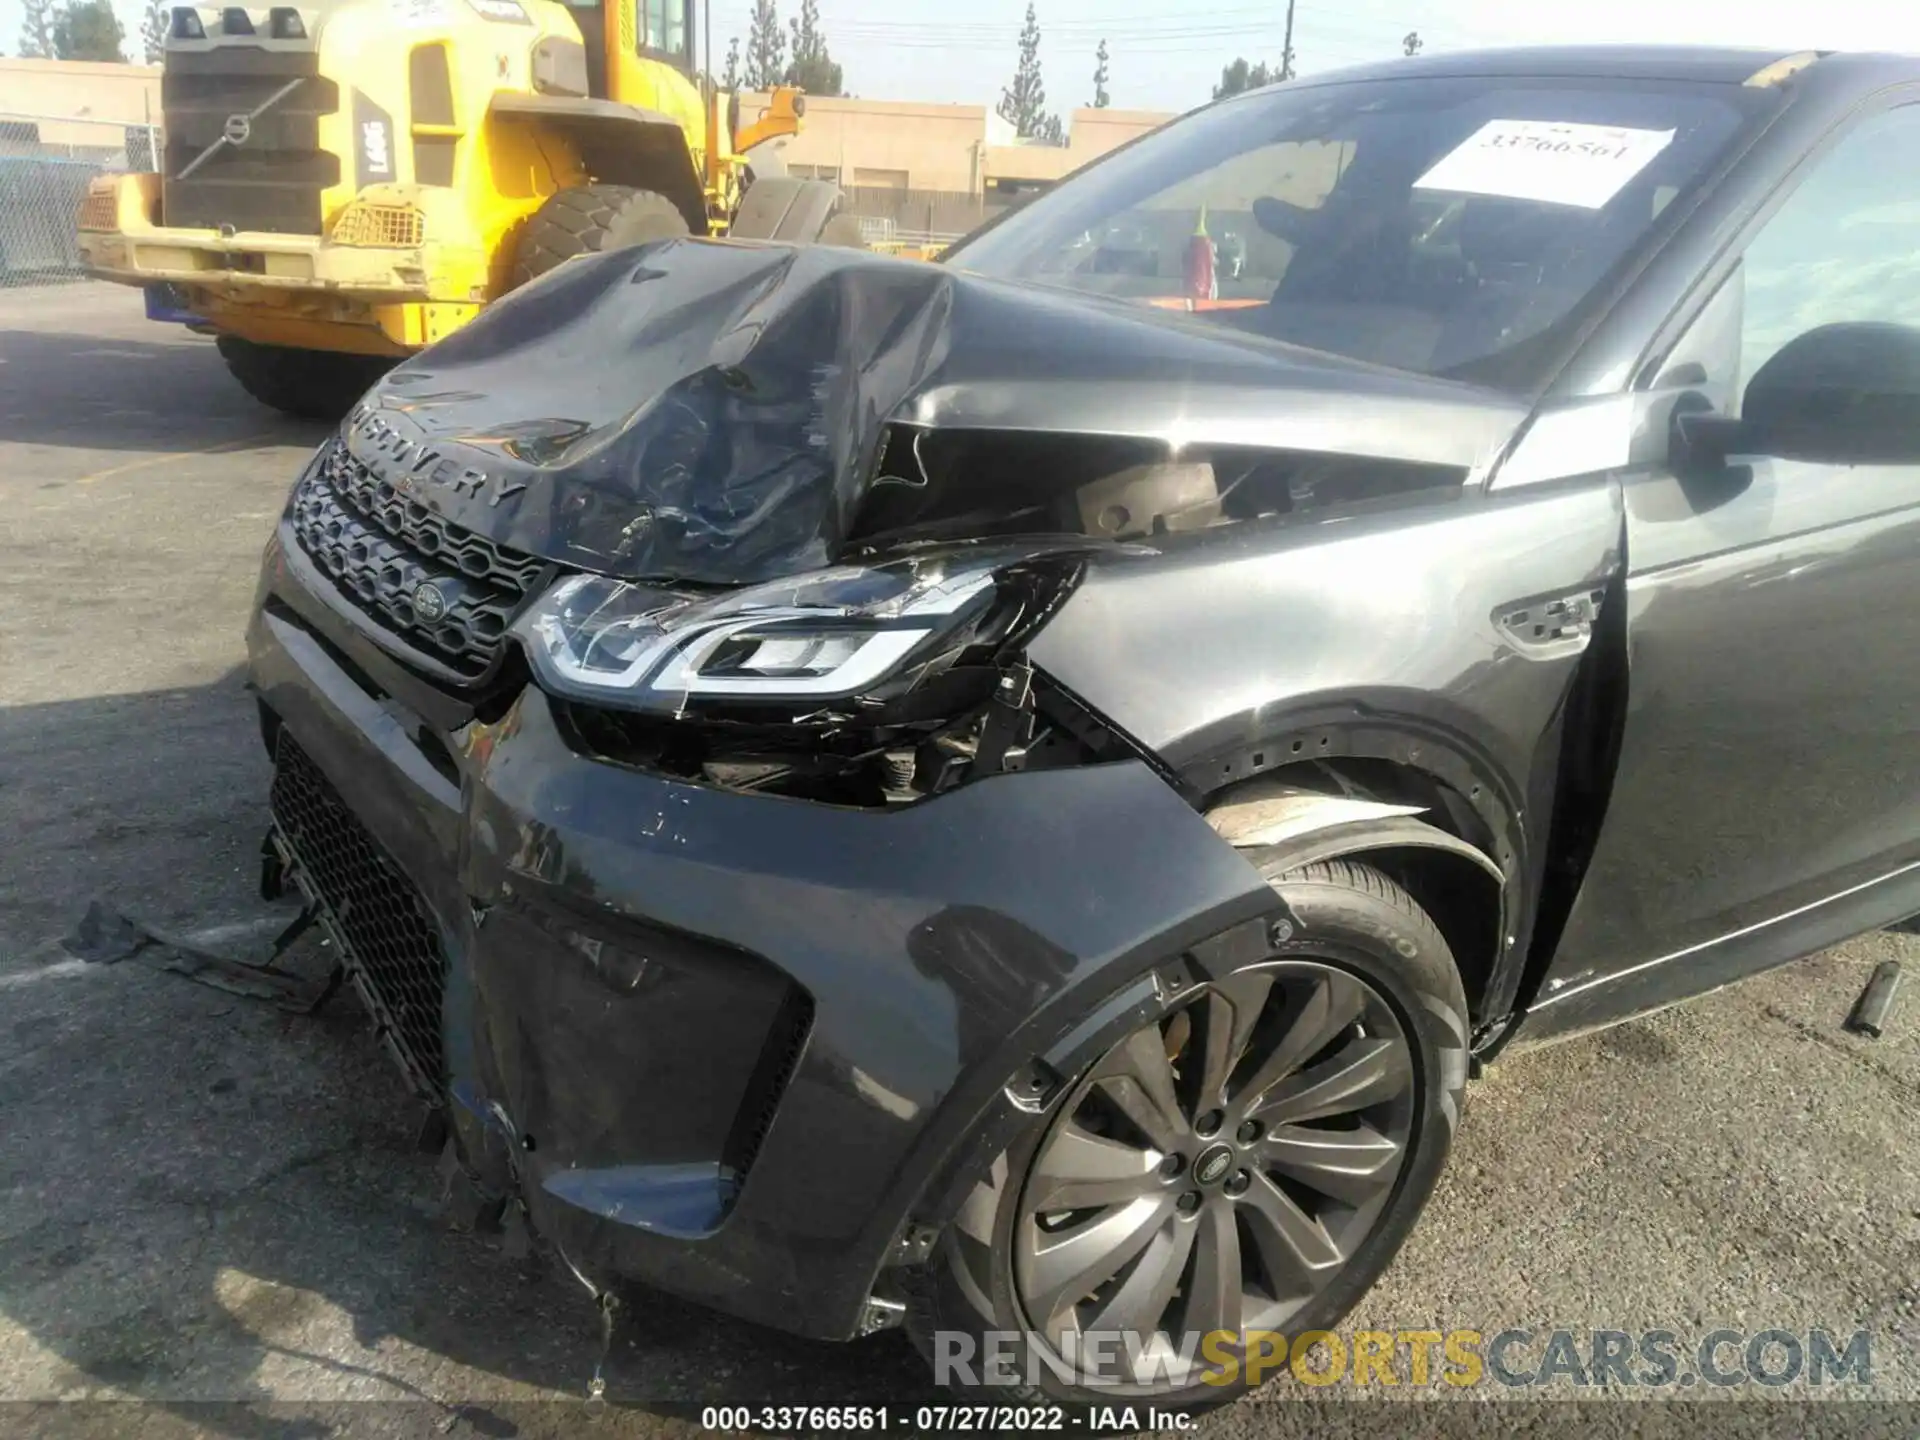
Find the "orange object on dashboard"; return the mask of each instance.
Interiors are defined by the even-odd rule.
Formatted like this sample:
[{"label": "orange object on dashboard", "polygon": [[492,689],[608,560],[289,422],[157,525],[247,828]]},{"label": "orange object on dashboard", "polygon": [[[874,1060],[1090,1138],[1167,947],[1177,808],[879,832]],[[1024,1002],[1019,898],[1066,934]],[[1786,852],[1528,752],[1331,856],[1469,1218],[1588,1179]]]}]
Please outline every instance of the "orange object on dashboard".
[{"label": "orange object on dashboard", "polygon": [[1268,302],[1257,298],[1220,298],[1190,299],[1178,297],[1152,297],[1143,302],[1151,307],[1166,310],[1197,312],[1223,311],[1257,307]]},{"label": "orange object on dashboard", "polygon": [[1196,302],[1216,299],[1218,295],[1214,245],[1206,229],[1206,211],[1204,205],[1200,209],[1195,233],[1190,237],[1186,260],[1186,298]]}]

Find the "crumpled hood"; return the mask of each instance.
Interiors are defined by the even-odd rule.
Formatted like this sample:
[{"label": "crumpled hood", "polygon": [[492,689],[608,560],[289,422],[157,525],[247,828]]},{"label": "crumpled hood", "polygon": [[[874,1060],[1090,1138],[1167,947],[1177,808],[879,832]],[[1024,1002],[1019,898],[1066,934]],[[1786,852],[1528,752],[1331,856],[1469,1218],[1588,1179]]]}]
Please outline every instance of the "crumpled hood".
[{"label": "crumpled hood", "polygon": [[1517,404],[1471,387],[1375,368],[1247,336],[1200,320],[1061,291],[989,280],[955,268],[832,248],[676,241],[576,261],[491,307],[464,329],[395,369],[370,392],[345,426],[353,454],[453,521],[521,551],[617,576],[718,584],[753,583],[829,563],[839,551],[874,472],[887,424],[1165,439],[1172,451],[1199,441],[1471,467],[1487,461],[1523,417]]}]

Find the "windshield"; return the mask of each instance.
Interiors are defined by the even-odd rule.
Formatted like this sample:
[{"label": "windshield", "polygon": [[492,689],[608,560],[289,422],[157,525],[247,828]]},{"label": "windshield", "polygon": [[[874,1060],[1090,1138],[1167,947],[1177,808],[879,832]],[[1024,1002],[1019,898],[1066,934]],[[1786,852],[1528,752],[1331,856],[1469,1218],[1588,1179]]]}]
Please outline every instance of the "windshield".
[{"label": "windshield", "polygon": [[1771,92],[1726,85],[1473,77],[1287,86],[1206,108],[1094,166],[952,252],[950,263],[985,275],[1050,284],[1205,316],[1222,325],[1375,363],[1526,389],[1537,381],[1543,358],[1582,306],[1649,236],[1661,211],[1702,179]]}]

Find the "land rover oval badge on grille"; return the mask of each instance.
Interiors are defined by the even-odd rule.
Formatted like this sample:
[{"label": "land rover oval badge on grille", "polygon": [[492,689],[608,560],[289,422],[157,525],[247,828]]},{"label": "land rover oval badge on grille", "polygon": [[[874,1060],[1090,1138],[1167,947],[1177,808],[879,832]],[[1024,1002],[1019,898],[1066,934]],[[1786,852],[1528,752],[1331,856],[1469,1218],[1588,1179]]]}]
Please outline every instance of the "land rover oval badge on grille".
[{"label": "land rover oval badge on grille", "polygon": [[433,581],[425,581],[415,586],[411,594],[412,605],[418,621],[431,624],[444,619],[449,609],[447,598]]}]

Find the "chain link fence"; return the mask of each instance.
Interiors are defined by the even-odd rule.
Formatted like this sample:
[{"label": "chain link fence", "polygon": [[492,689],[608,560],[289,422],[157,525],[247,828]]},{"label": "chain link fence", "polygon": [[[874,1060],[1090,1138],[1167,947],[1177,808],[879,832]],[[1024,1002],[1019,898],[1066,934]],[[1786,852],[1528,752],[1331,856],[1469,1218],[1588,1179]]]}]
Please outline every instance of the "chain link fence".
[{"label": "chain link fence", "polygon": [[1002,195],[863,186],[843,187],[844,207],[859,219],[862,238],[869,247],[884,250],[941,250],[1020,201]]},{"label": "chain link fence", "polygon": [[158,125],[112,119],[55,117],[0,111],[0,289],[61,283],[83,277],[76,237],[78,213],[91,179],[103,173],[154,170],[162,141]]}]

